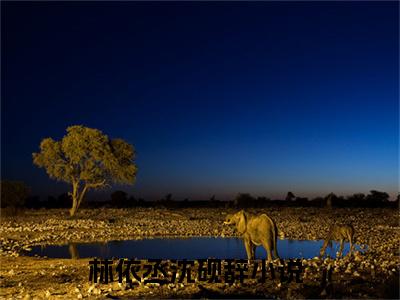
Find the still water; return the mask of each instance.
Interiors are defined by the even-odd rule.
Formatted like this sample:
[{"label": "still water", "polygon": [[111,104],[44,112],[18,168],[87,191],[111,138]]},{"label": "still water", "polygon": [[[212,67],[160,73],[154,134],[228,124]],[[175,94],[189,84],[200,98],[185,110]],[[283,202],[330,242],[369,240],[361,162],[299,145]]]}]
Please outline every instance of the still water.
[{"label": "still water", "polygon": [[[112,241],[105,243],[77,243],[60,246],[38,246],[32,247],[32,251],[26,253],[26,255],[33,256],[46,256],[50,258],[88,258],[92,257],[105,258],[113,258],[162,259],[204,259],[209,258],[232,259],[247,259],[245,248],[242,240],[238,238],[227,238],[197,237],[195,238],[160,238],[136,240],[118,241]],[[303,240],[287,240],[278,240],[278,253],[282,259],[297,258],[312,258],[319,255],[319,251],[323,242],[322,240],[315,241]],[[339,248],[339,244],[333,241],[333,246],[326,249],[326,254],[334,258]],[[259,246],[256,250],[256,259],[266,258],[266,253],[263,247]],[[349,244],[345,242],[343,255],[347,254],[349,250]],[[359,251],[360,247],[356,245],[354,249]]]}]

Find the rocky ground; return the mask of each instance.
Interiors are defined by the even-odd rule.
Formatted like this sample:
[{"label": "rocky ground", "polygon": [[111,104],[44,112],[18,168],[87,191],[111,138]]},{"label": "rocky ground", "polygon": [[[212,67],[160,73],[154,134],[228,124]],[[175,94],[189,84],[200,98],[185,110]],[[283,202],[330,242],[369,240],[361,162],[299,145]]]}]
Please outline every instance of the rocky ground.
[{"label": "rocky ground", "polygon": [[[303,274],[303,283],[287,283],[269,279],[263,285],[251,280],[243,284],[230,285],[222,283],[171,284],[167,285],[149,284],[131,287],[115,282],[108,284],[93,284],[88,281],[88,259],[52,259],[22,256],[23,251],[35,245],[65,244],[69,242],[82,242],[137,239],[149,237],[236,236],[233,228],[222,225],[226,213],[232,213],[237,210],[215,209],[185,209],[171,210],[160,208],[138,208],[134,209],[111,209],[81,210],[75,218],[69,218],[67,210],[49,210],[27,211],[14,217],[1,216],[0,275],[0,298],[79,298],[92,297],[123,298],[127,297],[142,298],[210,298],[233,297],[256,298],[262,297],[289,298],[398,298],[398,292],[400,263],[399,252],[400,240],[399,211],[394,209],[335,209],[331,211],[317,208],[277,208],[250,210],[254,213],[267,213],[277,222],[280,238],[299,239],[323,239],[327,232],[329,225],[334,221],[346,223],[351,222],[355,228],[357,243],[368,245],[368,251],[339,259],[320,259],[316,258],[302,261],[305,270]],[[321,272],[329,265],[333,268],[332,282],[325,287],[321,287]]]}]

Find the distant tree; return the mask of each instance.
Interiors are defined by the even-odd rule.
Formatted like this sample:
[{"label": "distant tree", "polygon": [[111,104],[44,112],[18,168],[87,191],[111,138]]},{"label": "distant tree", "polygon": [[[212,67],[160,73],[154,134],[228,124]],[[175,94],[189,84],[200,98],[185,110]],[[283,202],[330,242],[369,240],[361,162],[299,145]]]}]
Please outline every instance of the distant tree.
[{"label": "distant tree", "polygon": [[111,202],[112,206],[118,207],[122,207],[127,206],[128,202],[128,196],[126,192],[119,190],[115,191],[111,194]]},{"label": "distant tree", "polygon": [[33,160],[34,164],[41,168],[45,168],[48,175],[54,179],[72,184],[72,207],[69,215],[74,216],[88,190],[103,188],[112,183],[129,184],[133,184],[137,173],[137,168],[134,163],[135,153],[133,146],[121,139],[110,139],[99,130],[77,125],[79,126],[71,126],[67,128],[67,133],[61,141],[56,141],[51,138],[47,138],[42,140],[39,153],[33,153]]},{"label": "distant tree", "polygon": [[61,193],[57,198],[57,203],[56,207],[63,208],[68,208],[71,203],[72,199],[70,194],[68,193]]},{"label": "distant tree", "polygon": [[209,200],[211,202],[216,201],[216,199],[215,195],[212,195]]},{"label": "distant tree", "polygon": [[314,207],[324,207],[325,205],[325,199],[322,197],[316,197],[310,201],[310,205]]},{"label": "distant tree", "polygon": [[36,209],[42,206],[44,204],[40,201],[40,197],[36,195],[34,196],[28,196],[26,199],[25,203],[25,207],[30,208]]},{"label": "distant tree", "polygon": [[347,198],[349,199],[347,200],[356,201],[361,201],[365,200],[365,195],[362,193],[356,193],[351,196]]},{"label": "distant tree", "polygon": [[356,207],[365,206],[365,195],[362,193],[356,193],[352,195],[347,197],[347,201],[346,205],[352,207]]},{"label": "distant tree", "polygon": [[130,196],[128,199],[127,204],[128,202],[127,206],[130,207],[134,207],[138,205],[138,201],[134,196]]},{"label": "distant tree", "polygon": [[309,199],[306,197],[296,197],[295,202],[297,207],[298,206],[302,206],[300,207],[308,206],[309,202]]},{"label": "distant tree", "polygon": [[255,198],[248,193],[238,193],[234,201],[234,206],[237,207],[250,207],[254,205],[255,199]]},{"label": "distant tree", "polygon": [[12,181],[2,180],[1,183],[1,206],[2,208],[6,207],[17,208],[24,206],[26,198],[27,198],[29,193],[29,189],[23,182],[17,181]]},{"label": "distant tree", "polygon": [[150,206],[154,206],[167,207],[171,207],[177,205],[181,205],[181,203],[177,203],[174,201],[171,193],[169,193],[165,195],[165,196],[158,200],[154,203],[149,204]]},{"label": "distant tree", "polygon": [[334,198],[334,202],[333,201],[332,206],[333,204],[337,207],[343,207],[348,206],[348,201],[345,200],[344,196],[336,196],[338,197]]},{"label": "distant tree", "polygon": [[271,202],[271,199],[268,198],[264,196],[261,196],[257,197],[256,201],[257,207],[268,207],[270,202]]},{"label": "distant tree", "polygon": [[46,209],[47,208],[53,208],[57,207],[57,198],[53,196],[49,195],[47,198],[47,199],[44,204],[45,204]]},{"label": "distant tree", "polygon": [[143,198],[139,198],[137,201],[137,205],[142,207],[146,206],[146,202]]},{"label": "distant tree", "polygon": [[368,203],[369,204],[373,206],[379,206],[383,204],[386,204],[389,200],[389,196],[386,192],[382,192],[374,190],[371,190],[369,195],[367,195],[366,200]]},{"label": "distant tree", "polygon": [[173,201],[172,198],[172,194],[170,193],[166,195],[165,196],[163,200],[164,201],[169,202]]},{"label": "distant tree", "polygon": [[295,195],[291,192],[289,191],[287,194],[286,198],[284,199],[289,202],[293,200],[294,198],[295,200]]}]

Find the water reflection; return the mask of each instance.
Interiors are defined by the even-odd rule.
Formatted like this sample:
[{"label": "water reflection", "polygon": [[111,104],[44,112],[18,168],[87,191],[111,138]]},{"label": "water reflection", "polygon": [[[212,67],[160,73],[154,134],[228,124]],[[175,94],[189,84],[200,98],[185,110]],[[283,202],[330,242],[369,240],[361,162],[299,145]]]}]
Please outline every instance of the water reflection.
[{"label": "water reflection", "polygon": [[68,246],[70,257],[73,259],[79,259],[79,253],[77,247],[78,246],[74,243],[70,243]]},{"label": "water reflection", "polygon": [[[242,239],[236,238],[211,238],[203,237],[201,238],[188,238],[184,239],[174,238],[163,238],[106,242],[100,243],[72,243],[62,246],[40,246],[32,247],[32,251],[26,254],[34,257],[34,255],[45,256],[51,258],[70,258],[74,259],[94,257],[105,258],[127,258],[150,259],[203,259],[212,257],[223,259],[245,259],[247,258]],[[299,240],[278,240],[278,252],[281,258],[312,258],[319,255],[319,251],[323,242],[322,240],[315,241]],[[332,248],[327,248],[326,255],[334,258],[339,247],[338,243],[333,242]],[[266,258],[265,250],[261,247],[256,247],[256,259]],[[349,250],[349,245],[347,242],[344,247],[343,255],[347,254]],[[356,245],[355,250],[360,250],[360,247]]]}]

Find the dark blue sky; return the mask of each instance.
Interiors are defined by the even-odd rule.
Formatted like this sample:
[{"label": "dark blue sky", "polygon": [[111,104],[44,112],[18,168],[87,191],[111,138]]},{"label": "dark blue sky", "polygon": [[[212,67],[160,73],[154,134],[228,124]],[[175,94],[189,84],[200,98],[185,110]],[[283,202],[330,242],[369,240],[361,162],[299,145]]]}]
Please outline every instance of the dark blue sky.
[{"label": "dark blue sky", "polygon": [[282,199],[289,189],[297,195],[312,197],[329,193],[347,194],[375,189],[386,191],[393,197],[398,192],[399,76],[398,2],[310,2],[306,3],[280,2],[208,3],[204,2],[156,3],[132,2],[106,3],[2,2],[2,178],[26,181],[36,194],[61,193],[70,187],[49,180],[44,170],[33,167],[31,155],[44,137],[62,138],[68,125],[80,124],[100,129],[111,137],[121,137],[133,144],[137,150],[138,178],[134,187],[124,189],[130,193],[150,199],[157,199],[170,192],[177,198],[207,199],[214,194],[220,199],[226,199],[241,191]]}]

